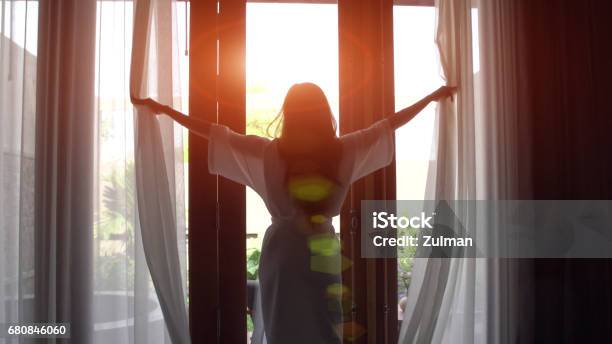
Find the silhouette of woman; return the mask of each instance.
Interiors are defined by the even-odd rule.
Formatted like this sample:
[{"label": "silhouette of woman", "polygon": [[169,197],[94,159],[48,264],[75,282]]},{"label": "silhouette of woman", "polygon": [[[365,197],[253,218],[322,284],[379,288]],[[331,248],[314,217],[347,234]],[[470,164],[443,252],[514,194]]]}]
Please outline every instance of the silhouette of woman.
[{"label": "silhouette of woman", "polygon": [[319,87],[311,83],[294,84],[287,93],[280,113],[268,128],[280,130],[280,136],[272,140],[258,136],[237,134],[225,126],[190,117],[149,99],[131,99],[136,106],[147,106],[155,113],[164,113],[194,133],[209,140],[208,161],[209,171],[250,187],[262,197],[273,220],[264,237],[259,272],[264,329],[267,342],[271,344],[302,343],[341,343],[342,298],[347,289],[341,282],[340,244],[335,235],[330,219],[338,214],[351,183],[390,163],[394,155],[393,131],[409,121],[431,102],[452,96],[456,88],[443,86],[413,105],[377,122],[369,127],[340,137],[336,136],[336,123],[325,95]]}]

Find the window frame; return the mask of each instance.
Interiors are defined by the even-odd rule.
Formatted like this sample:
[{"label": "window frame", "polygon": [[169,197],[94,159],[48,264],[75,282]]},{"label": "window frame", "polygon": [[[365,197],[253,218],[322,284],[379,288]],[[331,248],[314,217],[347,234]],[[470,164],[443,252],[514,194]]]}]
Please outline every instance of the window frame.
[{"label": "window frame", "polygon": [[[208,162],[200,156],[209,149],[207,141],[194,135],[189,135],[189,309],[192,341],[213,343],[246,341],[246,206],[245,187],[208,173]],[[367,126],[394,111],[393,5],[420,6],[434,6],[434,0],[371,0],[359,2],[348,0],[331,1],[327,0],[248,0],[257,3],[291,3],[338,4],[340,114],[340,133],[344,134]],[[246,36],[246,0],[218,0],[221,11],[217,13],[217,0],[199,0],[190,3],[190,66],[189,111],[192,116],[227,125],[238,133],[244,133],[246,124],[246,88],[245,62]],[[340,229],[344,255],[351,261],[350,267],[342,273],[344,282],[352,291],[346,321],[356,323],[357,336],[344,342],[361,342],[395,343],[398,337],[397,302],[397,259],[366,260],[360,257],[360,199],[395,199],[395,160],[391,165],[372,174],[353,184],[341,212]],[[379,116],[366,118],[359,110],[367,105]],[[364,79],[371,83],[364,88]]]}]

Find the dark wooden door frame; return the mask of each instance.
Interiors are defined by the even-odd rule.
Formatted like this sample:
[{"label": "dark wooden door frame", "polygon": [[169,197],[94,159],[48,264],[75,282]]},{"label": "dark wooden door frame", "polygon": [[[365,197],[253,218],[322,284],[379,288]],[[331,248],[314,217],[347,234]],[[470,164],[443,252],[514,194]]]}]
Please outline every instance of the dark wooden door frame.
[{"label": "dark wooden door frame", "polygon": [[[189,209],[188,218],[188,259],[189,265],[188,276],[190,333],[193,343],[218,343],[220,318],[219,246],[219,230],[217,225],[218,205],[217,195],[218,193],[217,176],[209,174],[207,157],[208,141],[189,133],[188,200]],[[217,0],[200,0],[190,2],[190,48],[189,115],[213,122],[217,122],[217,31],[216,27],[217,15]]]},{"label": "dark wooden door frame", "polygon": [[[340,129],[342,134],[363,128],[394,112],[393,47],[393,0],[366,0],[362,1],[338,0],[339,35],[340,105]],[[395,259],[361,259],[361,237],[360,222],[361,200],[370,199],[395,199],[395,162],[391,166],[376,172],[354,183],[341,213],[341,234],[343,253],[351,262],[352,266],[343,273],[343,283],[349,288],[351,299],[349,312],[345,314],[348,324],[345,328],[345,343],[397,343],[397,293],[397,264]]]},{"label": "dark wooden door frame", "polygon": [[[221,177],[209,174],[207,156],[208,142],[194,135],[189,135],[189,301],[191,335],[193,343],[237,343],[246,342],[246,277],[245,187]],[[226,125],[235,131],[245,133],[245,61],[246,5],[244,0],[200,0],[190,2],[190,81],[189,114],[193,116]]]},{"label": "dark wooden door frame", "polygon": [[[246,187],[219,176],[218,182],[219,218],[219,259],[220,311],[219,335],[222,343],[246,343],[247,334],[246,327],[247,294],[246,287]],[[245,73],[246,59],[246,0],[219,0],[220,10],[217,27],[219,47],[218,54],[219,61],[218,92],[218,117],[219,123],[226,125],[238,133],[246,133],[246,78]]]}]

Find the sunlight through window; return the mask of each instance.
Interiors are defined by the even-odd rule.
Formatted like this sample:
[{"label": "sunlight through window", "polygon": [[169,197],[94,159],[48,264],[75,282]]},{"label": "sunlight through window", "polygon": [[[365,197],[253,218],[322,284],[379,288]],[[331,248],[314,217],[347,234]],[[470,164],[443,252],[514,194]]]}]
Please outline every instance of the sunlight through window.
[{"label": "sunlight through window", "polygon": [[[416,102],[440,86],[444,84],[439,67],[437,48],[435,44],[435,8],[422,6],[394,6],[394,52],[395,106],[396,112]],[[432,158],[432,147],[435,113],[435,104],[431,104],[406,125],[396,131],[396,195],[398,200],[424,200],[427,172]],[[402,321],[408,288],[411,281],[413,258],[399,258],[398,263],[398,319]],[[409,256],[415,252],[407,252],[401,256]]]},{"label": "sunlight through window", "polygon": [[[338,53],[337,6],[333,4],[287,4],[247,3],[246,95],[247,134],[267,136],[267,127],[279,112],[286,94],[291,85],[302,82],[312,82],[320,86],[326,94],[335,117],[338,121],[339,104],[338,89]],[[253,190],[247,189],[247,237],[250,238],[247,246],[251,252],[260,249],[263,236],[270,222],[270,217],[262,200]],[[337,216],[334,220],[335,229],[340,230]]]}]

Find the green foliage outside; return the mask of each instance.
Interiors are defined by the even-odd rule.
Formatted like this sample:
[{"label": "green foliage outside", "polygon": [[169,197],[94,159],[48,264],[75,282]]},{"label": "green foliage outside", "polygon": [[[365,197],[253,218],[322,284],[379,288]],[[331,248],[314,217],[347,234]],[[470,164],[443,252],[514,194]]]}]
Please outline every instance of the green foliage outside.
[{"label": "green foliage outside", "polygon": [[[247,249],[246,270],[246,276],[247,280],[254,280],[258,279],[259,262],[261,254],[261,250],[254,248],[250,249]],[[247,331],[251,332],[255,329],[251,318],[248,314],[246,318],[247,324]]]},{"label": "green foliage outside", "polygon": [[123,168],[113,168],[110,173],[103,177],[104,187],[102,197],[102,206],[98,215],[100,220],[96,222],[95,233],[95,242],[99,244],[105,241],[113,241],[123,246],[118,249],[121,253],[112,255],[97,255],[95,284],[99,290],[122,290],[133,288],[134,274],[134,229],[135,217],[134,208],[135,196],[134,173],[134,165],[131,161]]},{"label": "green foliage outside", "polygon": [[[398,247],[398,254],[397,252],[398,260],[398,294],[406,294],[410,285],[411,281],[413,265],[417,247],[408,246],[410,247]],[[398,230],[398,236],[417,236],[418,234],[417,230],[413,228],[407,228]]]},{"label": "green foliage outside", "polygon": [[251,249],[247,251],[247,260],[246,262],[247,280],[254,280],[258,279],[259,262],[261,254],[261,251],[258,249]]}]

